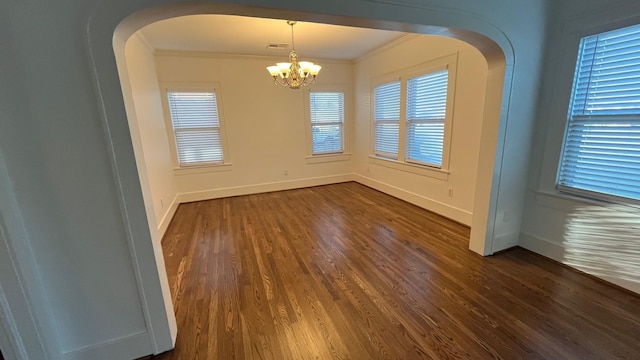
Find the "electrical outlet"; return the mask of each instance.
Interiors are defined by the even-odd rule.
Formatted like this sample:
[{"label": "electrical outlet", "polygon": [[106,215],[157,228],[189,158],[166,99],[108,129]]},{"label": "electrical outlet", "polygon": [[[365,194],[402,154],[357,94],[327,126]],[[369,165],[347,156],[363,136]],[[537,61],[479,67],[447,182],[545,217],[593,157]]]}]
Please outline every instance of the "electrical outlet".
[{"label": "electrical outlet", "polygon": [[284,171],[284,175],[287,176],[288,176],[288,170],[285,169]]},{"label": "electrical outlet", "polygon": [[454,193],[454,189],[451,187],[449,187],[448,190],[448,195],[449,197],[453,197]]}]

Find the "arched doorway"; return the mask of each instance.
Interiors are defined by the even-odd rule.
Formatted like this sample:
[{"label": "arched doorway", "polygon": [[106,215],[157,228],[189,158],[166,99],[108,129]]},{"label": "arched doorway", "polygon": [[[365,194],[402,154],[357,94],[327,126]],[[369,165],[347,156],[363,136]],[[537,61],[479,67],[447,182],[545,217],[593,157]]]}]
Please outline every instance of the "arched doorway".
[{"label": "arched doorway", "polygon": [[492,254],[495,249],[493,243],[502,168],[504,153],[514,57],[509,39],[492,25],[469,14],[443,9],[403,10],[405,20],[397,21],[398,14],[388,13],[388,19],[357,17],[360,13],[356,7],[341,13],[334,7],[335,15],[322,14],[311,6],[299,5],[294,11],[286,4],[277,9],[226,3],[174,4],[170,1],[147,0],[133,4],[122,2],[103,2],[96,9],[88,25],[88,40],[96,89],[101,105],[103,126],[110,150],[114,180],[120,197],[123,219],[128,230],[127,234],[140,292],[141,301],[154,352],[161,352],[171,348],[177,331],[173,314],[161,249],[154,247],[145,219],[145,214],[124,106],[122,100],[123,96],[117,74],[117,58],[123,55],[124,43],[135,31],[152,22],[178,16],[209,13],[242,15],[318,22],[448,36],[463,40],[481,51],[488,63],[488,77],[484,109],[470,249],[482,255]]}]

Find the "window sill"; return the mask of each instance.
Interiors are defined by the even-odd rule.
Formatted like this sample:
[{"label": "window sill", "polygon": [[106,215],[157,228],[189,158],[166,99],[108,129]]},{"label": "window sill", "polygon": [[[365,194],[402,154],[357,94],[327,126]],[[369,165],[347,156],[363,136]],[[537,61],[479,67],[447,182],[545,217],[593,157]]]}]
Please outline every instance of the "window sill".
[{"label": "window sill", "polygon": [[567,212],[573,211],[578,206],[589,206],[612,207],[627,208],[631,211],[637,212],[640,206],[635,204],[626,202],[606,201],[601,199],[591,198],[586,196],[582,196],[559,191],[539,190],[535,191],[536,203],[541,206]]},{"label": "window sill", "polygon": [[449,177],[450,172],[446,170],[428,167],[415,164],[407,163],[400,162],[395,160],[387,159],[382,158],[371,155],[369,158],[370,163],[381,166],[415,174],[440,180],[447,181]]},{"label": "window sill", "polygon": [[187,175],[199,174],[204,173],[223,172],[232,170],[232,163],[225,163],[223,164],[201,165],[200,166],[184,167],[174,168],[173,171],[174,175],[178,176]]},{"label": "window sill", "polygon": [[348,161],[352,158],[350,153],[341,153],[339,154],[332,154],[320,155],[306,156],[306,164],[326,163],[331,162]]}]

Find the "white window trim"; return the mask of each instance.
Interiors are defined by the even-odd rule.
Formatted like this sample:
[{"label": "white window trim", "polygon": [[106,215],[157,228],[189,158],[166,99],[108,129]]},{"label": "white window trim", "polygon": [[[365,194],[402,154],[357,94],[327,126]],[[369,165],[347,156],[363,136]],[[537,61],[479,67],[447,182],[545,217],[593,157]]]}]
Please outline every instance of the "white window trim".
[{"label": "white window trim", "polygon": [[[176,175],[184,175],[210,172],[227,171],[231,171],[231,164],[225,124],[225,119],[222,102],[222,88],[219,82],[161,82],[160,86],[162,93],[162,103],[166,130],[167,132],[174,173]],[[219,121],[219,128],[222,146],[223,158],[223,162],[213,163],[196,164],[187,166],[180,166],[178,158],[177,147],[168,99],[168,92],[189,92],[191,91],[195,92],[202,91],[215,92],[216,98]]]},{"label": "white window trim", "polygon": [[385,167],[415,174],[440,180],[446,181],[449,179],[450,171],[432,167],[428,167],[421,164],[409,163],[402,163],[395,160],[372,155],[369,155],[369,163],[371,164]]},{"label": "white window trim", "polygon": [[348,161],[352,158],[350,153],[332,153],[330,154],[324,154],[308,156],[305,157],[307,165],[308,164],[324,163],[333,162]]},{"label": "white window trim", "polygon": [[232,163],[218,163],[216,164],[202,165],[197,166],[179,167],[173,169],[174,175],[178,176],[187,175],[201,174],[206,173],[221,172],[232,171]]},{"label": "white window trim", "polygon": [[635,214],[640,210],[640,204],[632,202],[621,202],[614,199],[608,201],[597,198],[563,192],[542,190],[534,190],[537,205],[553,209],[560,210],[567,212],[572,212],[576,210],[576,208],[584,205],[589,206],[593,206],[612,207],[616,209],[631,212]]},{"label": "white window trim", "polygon": [[[343,161],[347,161],[351,160],[350,147],[351,124],[352,122],[350,87],[345,84],[317,84],[304,89],[305,134],[306,144],[306,153],[305,160],[307,164],[312,164]],[[343,93],[343,109],[344,113],[343,126],[343,149],[341,152],[313,154],[312,139],[312,132],[310,108],[310,92],[339,92]]]},{"label": "white window trim", "polygon": [[[449,173],[452,132],[454,117],[455,93],[457,81],[457,70],[458,52],[419,64],[372,79],[370,93],[373,94],[376,87],[392,82],[399,81],[401,86],[400,97],[400,109],[398,151],[397,159],[376,154],[375,147],[374,102],[371,94],[370,114],[370,162],[379,165],[393,163],[392,167],[425,176],[446,180]],[[406,158],[406,139],[407,117],[406,111],[407,101],[407,85],[408,79],[446,69],[449,71],[448,77],[447,98],[442,163],[440,167],[411,160]],[[420,170],[424,169],[427,171],[417,171],[416,168]]]}]

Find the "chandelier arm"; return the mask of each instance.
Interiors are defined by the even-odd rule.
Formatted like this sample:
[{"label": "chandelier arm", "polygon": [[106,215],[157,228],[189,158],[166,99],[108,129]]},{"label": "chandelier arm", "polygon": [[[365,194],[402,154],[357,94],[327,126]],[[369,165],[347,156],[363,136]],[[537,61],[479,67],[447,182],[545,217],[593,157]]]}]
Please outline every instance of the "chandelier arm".
[{"label": "chandelier arm", "polygon": [[274,78],[274,84],[280,86],[287,86],[283,79],[277,76],[275,77]]}]

